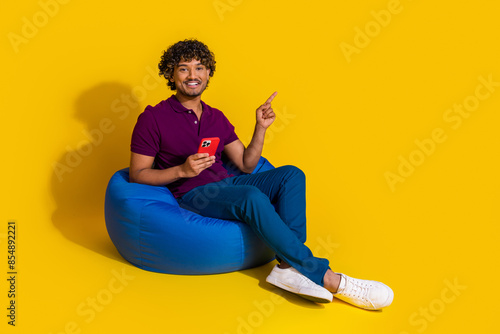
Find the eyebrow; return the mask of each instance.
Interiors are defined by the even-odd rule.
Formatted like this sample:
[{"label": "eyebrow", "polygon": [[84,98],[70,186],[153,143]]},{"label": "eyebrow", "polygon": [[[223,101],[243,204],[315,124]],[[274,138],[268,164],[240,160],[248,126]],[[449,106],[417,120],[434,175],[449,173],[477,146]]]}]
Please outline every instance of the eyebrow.
[{"label": "eyebrow", "polygon": [[[178,67],[185,66],[187,67],[189,65],[185,64],[181,64],[183,63],[177,65]],[[194,65],[197,65],[195,66],[202,65],[204,66],[204,63],[203,65],[201,62]]]}]

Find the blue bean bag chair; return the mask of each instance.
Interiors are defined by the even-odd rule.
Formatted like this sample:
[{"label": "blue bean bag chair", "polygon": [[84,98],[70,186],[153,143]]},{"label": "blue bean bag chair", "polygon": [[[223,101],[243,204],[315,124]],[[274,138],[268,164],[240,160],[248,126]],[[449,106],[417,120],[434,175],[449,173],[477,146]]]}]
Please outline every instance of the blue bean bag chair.
[{"label": "blue bean bag chair", "polygon": [[[120,254],[129,262],[142,269],[155,272],[174,274],[212,274],[230,272],[255,267],[269,262],[276,256],[257,236],[246,223],[238,221],[231,221],[204,217],[180,207],[166,186],[153,186],[134,183],[129,183],[128,167],[116,172],[109,181],[105,197],[105,222],[110,238]],[[253,174],[275,168],[262,156]],[[226,167],[230,173],[237,175],[242,174],[239,170],[226,164]]]}]

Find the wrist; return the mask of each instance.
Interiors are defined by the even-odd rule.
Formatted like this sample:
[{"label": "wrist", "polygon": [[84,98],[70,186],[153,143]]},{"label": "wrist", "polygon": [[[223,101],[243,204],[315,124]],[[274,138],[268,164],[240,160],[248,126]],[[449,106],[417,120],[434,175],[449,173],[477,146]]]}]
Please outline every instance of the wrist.
[{"label": "wrist", "polygon": [[258,123],[256,123],[255,128],[255,132],[260,132],[265,133],[265,132],[267,129],[268,128],[261,125]]},{"label": "wrist", "polygon": [[184,178],[186,177],[186,173],[184,171],[181,165],[174,167],[175,172],[174,174],[177,179]]}]

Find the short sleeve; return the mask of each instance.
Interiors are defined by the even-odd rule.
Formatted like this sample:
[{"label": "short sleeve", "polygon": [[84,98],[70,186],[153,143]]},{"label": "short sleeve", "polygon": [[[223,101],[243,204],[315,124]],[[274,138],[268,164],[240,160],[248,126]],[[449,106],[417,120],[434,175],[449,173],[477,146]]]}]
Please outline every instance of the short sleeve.
[{"label": "short sleeve", "polygon": [[158,125],[156,121],[152,112],[147,107],[144,112],[139,115],[137,122],[135,126],[132,134],[131,145],[131,151],[140,154],[155,157],[160,149],[160,135]]}]

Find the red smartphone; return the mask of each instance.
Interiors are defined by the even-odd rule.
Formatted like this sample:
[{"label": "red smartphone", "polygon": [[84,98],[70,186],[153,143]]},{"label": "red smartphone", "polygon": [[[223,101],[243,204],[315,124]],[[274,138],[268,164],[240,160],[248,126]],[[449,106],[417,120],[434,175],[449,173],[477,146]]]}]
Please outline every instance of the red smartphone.
[{"label": "red smartphone", "polygon": [[209,153],[209,156],[214,156],[217,150],[220,141],[219,137],[212,137],[210,138],[203,138],[200,143],[198,150],[198,153]]}]

